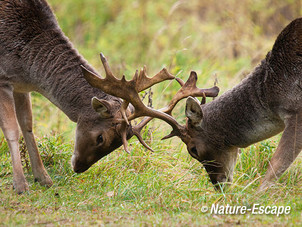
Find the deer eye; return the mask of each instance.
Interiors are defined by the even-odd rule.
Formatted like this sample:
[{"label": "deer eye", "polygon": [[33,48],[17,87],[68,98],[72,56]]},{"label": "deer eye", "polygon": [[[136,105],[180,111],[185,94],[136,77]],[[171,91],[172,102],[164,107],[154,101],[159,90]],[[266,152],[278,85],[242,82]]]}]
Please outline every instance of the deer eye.
[{"label": "deer eye", "polygon": [[190,151],[192,153],[197,156],[198,156],[197,149],[195,146],[191,148]]},{"label": "deer eye", "polygon": [[102,143],[103,143],[103,136],[101,135],[100,134],[97,138],[96,143],[97,141],[97,145],[98,145]]}]

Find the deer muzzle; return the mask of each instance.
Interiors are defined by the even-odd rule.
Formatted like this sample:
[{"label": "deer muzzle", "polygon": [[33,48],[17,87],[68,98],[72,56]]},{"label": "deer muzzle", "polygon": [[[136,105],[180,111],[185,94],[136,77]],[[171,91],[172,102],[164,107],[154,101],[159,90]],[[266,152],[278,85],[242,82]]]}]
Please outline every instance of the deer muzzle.
[{"label": "deer muzzle", "polygon": [[77,173],[81,173],[86,171],[91,165],[87,164],[88,163],[83,162],[80,160],[79,159],[76,155],[73,155],[71,160],[72,164],[73,171]]}]

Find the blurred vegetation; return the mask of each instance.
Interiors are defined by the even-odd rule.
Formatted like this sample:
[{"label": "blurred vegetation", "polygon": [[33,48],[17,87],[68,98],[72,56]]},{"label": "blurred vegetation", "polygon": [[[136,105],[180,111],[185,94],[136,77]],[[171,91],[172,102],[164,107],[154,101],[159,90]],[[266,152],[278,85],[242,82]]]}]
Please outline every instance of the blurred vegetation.
[{"label": "blurred vegetation", "polygon": [[[256,194],[259,180],[265,173],[269,160],[278,143],[280,135],[242,150],[235,171],[234,184],[227,190],[221,193],[216,192],[208,180],[206,173],[198,162],[189,156],[183,143],[178,139],[163,142],[159,139],[171,129],[157,121],[149,126],[145,134],[155,151],[154,155],[146,152],[135,139],[129,142],[133,152],[129,155],[119,149],[98,162],[89,170],[83,174],[75,175],[70,168],[70,159],[73,148],[75,125],[45,98],[35,92],[33,95],[34,129],[43,161],[54,182],[54,187],[46,189],[33,181],[30,170],[25,170],[31,189],[30,194],[16,196],[12,190],[12,169],[7,145],[1,133],[0,142],[0,222],[6,225],[99,225],[126,225],[151,226],[155,225],[190,226],[199,226],[203,224],[235,225],[242,224],[266,224],[293,225],[301,223],[301,178],[301,156],[284,175],[276,186],[268,193]],[[48,0],[56,15],[62,29],[82,55],[102,74],[102,68],[98,52],[103,52],[108,58],[113,71],[121,77],[123,73],[129,78],[133,75],[136,69],[146,65],[150,75],[156,73],[164,66],[171,72],[185,80],[191,70],[196,70],[199,76],[198,87],[211,87],[217,76],[222,93],[234,86],[252,70],[272,47],[274,41],[281,30],[292,20],[302,15],[302,0],[230,0],[224,1],[206,0],[168,0],[164,1],[152,0]],[[215,216],[201,213],[200,207],[215,203],[237,205],[249,205],[257,202],[263,205],[292,205],[292,215],[278,217],[272,216]],[[163,83],[153,88],[153,105],[158,108],[162,107],[177,90],[179,85],[172,83]],[[184,122],[184,102],[180,102],[174,114],[180,122]]]},{"label": "blurred vegetation", "polygon": [[242,58],[248,58],[257,61],[263,57],[270,48],[273,41],[285,25],[295,18],[301,16],[301,1],[285,0],[243,0],[239,2],[235,0],[221,1],[210,0],[206,1],[191,0],[175,1],[169,0],[165,1],[135,0],[114,1],[104,0],[67,0],[63,2],[58,0],[51,0],[50,3],[55,11],[61,26],[66,34],[89,60],[91,59],[93,66],[99,62],[95,60],[96,52],[101,51],[110,57],[111,63],[116,69],[124,71],[129,67],[138,67],[142,64],[146,64],[151,68],[159,68],[163,65],[169,66],[174,73],[181,69],[189,70],[193,67],[202,68],[204,61],[218,62],[220,64],[226,60]]},{"label": "blurred vegetation", "polygon": [[[203,87],[212,86],[217,76],[221,93],[232,87],[248,74],[265,56],[272,47],[274,41],[281,30],[292,20],[300,16],[302,12],[301,5],[302,0],[243,0],[239,2],[235,0],[221,1],[210,0],[206,1],[192,0],[168,1],[132,0],[117,1],[103,0],[48,0],[55,13],[62,29],[82,55],[101,73],[102,67],[99,57],[100,52],[104,53],[116,75],[120,76],[124,74],[129,78],[133,76],[136,69],[146,65],[151,75],[157,72],[163,67],[167,67],[170,72],[184,79],[188,77],[190,70],[196,70],[199,76],[198,86]],[[53,130],[68,133],[74,130],[74,124],[70,123],[65,124],[66,119],[59,110],[46,112],[52,120],[38,128],[46,129],[42,133]],[[175,92],[178,88],[177,84],[164,83],[157,86],[158,92],[154,92],[154,101],[155,107],[162,106]],[[183,104],[179,104],[176,111],[183,120]],[[48,102],[44,98],[42,109],[39,103],[36,107],[41,110],[47,108]],[[38,99],[42,98],[38,94]]]}]

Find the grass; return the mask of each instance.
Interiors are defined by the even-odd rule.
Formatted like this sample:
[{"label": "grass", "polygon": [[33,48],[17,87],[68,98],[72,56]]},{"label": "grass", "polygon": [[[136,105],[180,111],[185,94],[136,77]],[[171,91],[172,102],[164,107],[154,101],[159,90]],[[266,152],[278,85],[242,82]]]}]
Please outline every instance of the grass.
[{"label": "grass", "polygon": [[[1,166],[1,178],[0,219],[3,225],[42,225],[50,224],[55,226],[64,225],[106,225],[132,226],[151,225],[194,226],[220,224],[269,224],[296,225],[301,224],[301,183],[302,174],[301,169],[302,162],[300,157],[275,186],[266,193],[256,193],[260,175],[264,174],[265,168],[274,148],[275,141],[267,141],[250,147],[242,152],[236,166],[234,183],[225,192],[216,192],[208,181],[206,173],[199,164],[188,155],[180,142],[176,140],[170,145],[159,144],[156,153],[150,153],[141,148],[134,140],[131,144],[133,152],[129,155],[119,150],[109,155],[100,161],[88,171],[78,175],[73,173],[70,167],[70,160],[72,145],[62,142],[60,136],[53,136],[39,139],[39,146],[46,166],[54,182],[53,186],[47,189],[34,182],[30,171],[26,170],[26,174],[29,181],[31,190],[27,193],[19,196],[12,191],[12,172],[8,152],[2,154],[1,158],[4,162]],[[244,205],[250,207],[256,203],[265,206],[270,205],[291,206],[291,215],[282,215],[278,217],[274,215],[213,215],[201,212],[201,207],[214,204],[227,205]],[[2,143],[1,150],[6,149],[6,144]]]},{"label": "grass", "polygon": [[[39,94],[33,93],[34,130],[43,162],[55,184],[48,189],[34,182],[26,152],[22,159],[27,179],[30,185],[30,192],[17,196],[12,189],[12,168],[8,148],[2,134],[0,136],[0,226],[147,226],[256,225],[301,226],[302,200],[302,165],[301,154],[272,189],[258,194],[257,189],[261,178],[265,173],[269,161],[280,139],[280,135],[242,150],[237,162],[233,184],[221,192],[215,191],[200,163],[190,157],[183,143],[178,138],[163,142],[159,139],[170,130],[167,126],[158,127],[161,121],[155,121],[145,134],[156,153],[147,152],[135,139],[130,141],[131,155],[119,149],[102,159],[86,172],[82,174],[73,173],[70,164],[74,143],[75,124],[69,121],[65,115]],[[222,93],[240,81],[265,55],[271,47],[276,36],[289,21],[301,14],[300,1],[260,1],[244,0],[240,2],[233,0],[217,4],[215,0],[203,1],[149,1],[67,0],[63,2],[58,0],[48,0],[56,13],[59,22],[63,30],[89,62],[101,72],[101,64],[98,58],[98,52],[103,52],[108,58],[114,72],[119,75],[125,73],[127,77],[132,76],[136,68],[146,64],[151,75],[165,66],[173,73],[185,79],[191,70],[196,70],[199,76],[198,85],[202,87],[212,86],[217,75]],[[291,206],[291,214],[278,216],[272,215],[216,215],[201,212],[203,206],[211,207],[212,204],[228,205],[245,205],[249,207],[256,203],[265,206]],[[159,109],[174,95],[178,87],[172,83],[163,83],[153,88],[153,105]],[[184,102],[181,102],[174,112],[180,122],[184,122]]]}]

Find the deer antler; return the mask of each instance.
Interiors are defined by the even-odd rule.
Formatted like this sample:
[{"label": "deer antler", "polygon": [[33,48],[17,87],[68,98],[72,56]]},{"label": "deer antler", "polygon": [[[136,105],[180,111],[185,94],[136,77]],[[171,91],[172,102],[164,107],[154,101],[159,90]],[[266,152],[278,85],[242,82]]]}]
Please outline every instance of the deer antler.
[{"label": "deer antler", "polygon": [[[175,95],[167,106],[159,110],[159,111],[163,112],[172,116],[172,112],[177,103],[181,100],[188,97],[188,96],[199,97],[203,97],[202,103],[201,104],[205,103],[205,98],[208,97],[217,97],[217,96],[219,92],[219,88],[215,85],[214,87],[207,89],[203,89],[197,88],[196,83],[198,78],[196,72],[192,71],[191,71],[190,75],[187,81],[185,82],[179,78],[175,78],[181,86],[181,87]],[[150,117],[145,117],[139,124],[133,127],[133,131],[136,131],[136,133],[140,132],[145,125],[154,118]],[[176,134],[174,130],[171,133],[163,138],[161,139],[166,139],[170,138],[174,136],[178,136],[180,135]],[[180,136],[183,141],[187,140],[186,135],[186,133]]]},{"label": "deer antler", "polygon": [[[101,78],[97,75],[92,72],[84,74],[85,78],[92,86],[100,88],[107,93],[111,93],[116,96],[122,98],[126,100],[130,99],[130,96],[134,94],[134,91],[140,92],[152,86],[165,80],[171,80],[175,77],[169,73],[165,68],[163,69],[157,74],[153,78],[149,78],[146,73],[146,66],[141,70],[139,75],[137,70],[132,80],[126,82],[125,76],[122,77],[122,79],[119,79],[114,76],[104,55],[101,52],[100,57],[104,67],[106,75],[105,79]],[[126,93],[125,90],[130,91],[130,94]],[[116,90],[112,89],[115,88]]]},{"label": "deer antler", "polygon": [[[107,78],[103,79],[86,69],[84,72],[84,76],[87,81],[93,86],[99,88],[105,92],[114,96],[122,98],[124,101],[121,111],[124,119],[128,124],[128,119],[130,120],[144,115],[145,110],[144,105],[140,99],[138,93],[156,84],[165,80],[169,80],[174,79],[174,76],[168,73],[168,72],[165,68],[161,70],[158,74],[151,78],[147,77],[146,70],[145,66],[139,73],[139,75],[137,70],[133,79],[127,82],[124,75],[121,79],[117,79],[113,74],[108,64],[107,60],[101,52],[100,56],[106,73],[106,77]],[[127,120],[127,118],[125,113],[130,101],[135,108],[135,114],[130,116]]]},{"label": "deer antler", "polygon": [[[99,88],[107,93],[123,99],[123,102],[121,106],[121,113],[126,123],[129,124],[130,121],[138,117],[145,116],[150,116],[154,118],[159,118],[168,122],[172,126],[174,130],[178,131],[178,127],[182,128],[180,127],[174,118],[162,112],[146,107],[141,100],[138,93],[156,84],[165,80],[169,80],[174,79],[174,76],[168,73],[168,71],[164,68],[152,78],[147,77],[146,70],[145,66],[140,72],[136,71],[133,79],[129,81],[125,80],[125,76],[121,79],[117,79],[113,74],[106,59],[103,54],[100,54],[101,60],[103,64],[106,74],[106,79],[101,78],[97,75],[87,69],[83,70],[84,76],[87,81],[94,87]],[[127,146],[126,133],[126,127],[123,125],[121,134],[125,150],[128,152]],[[126,115],[126,110],[130,102],[134,106],[135,112],[128,117]],[[140,142],[142,142],[141,136],[135,131],[132,133],[137,136]],[[143,142],[142,144],[149,149],[153,150]]]},{"label": "deer antler", "polygon": [[[131,120],[139,117],[146,116],[140,123],[132,128],[132,132],[147,149],[152,150],[143,140],[140,134],[141,129],[151,120],[154,118],[158,118],[168,123],[173,129],[171,133],[163,138],[164,139],[170,138],[174,136],[178,136],[185,142],[188,138],[185,126],[180,125],[172,116],[172,111],[176,105],[180,100],[189,96],[200,97],[217,97],[219,90],[219,88],[215,86],[209,89],[200,89],[196,87],[197,75],[193,70],[185,84],[180,78],[176,79],[181,86],[181,88],[172,99],[168,106],[158,110],[152,109],[144,105],[139,96],[138,93],[162,81],[174,79],[173,75],[169,74],[165,68],[161,70],[158,74],[151,78],[147,77],[145,66],[140,72],[136,71],[133,80],[127,81],[124,75],[122,79],[117,79],[113,74],[104,55],[100,54],[101,58],[106,74],[105,80],[87,69],[83,71],[86,79],[92,86],[100,89],[107,93],[123,99],[123,102],[121,106],[121,113],[125,122],[129,125]],[[126,129],[126,124],[122,122],[121,133],[122,139],[125,150],[129,152],[127,148]],[[127,117],[125,113],[130,102],[133,105],[135,109],[134,113]]]},{"label": "deer antler", "polygon": [[192,70],[188,79],[185,83],[180,78],[176,78],[176,79],[181,86],[182,86],[175,95],[170,102],[168,106],[160,110],[161,111],[171,115],[172,111],[178,102],[183,99],[189,97],[187,96],[200,97],[215,97],[217,96],[219,92],[219,87],[215,86],[209,89],[203,89],[197,88],[196,83],[198,78],[196,72],[193,71]]}]

